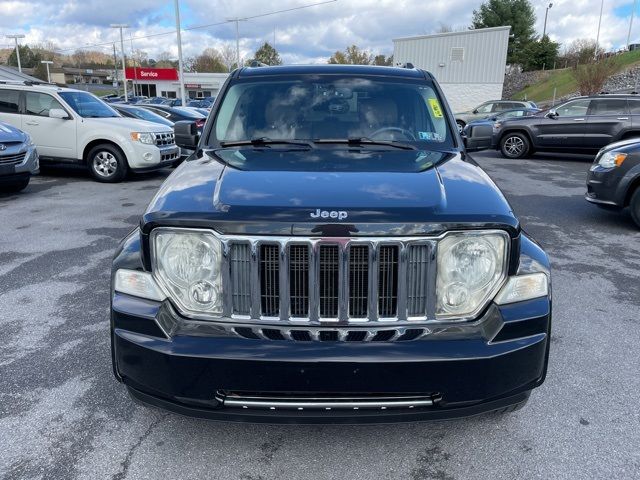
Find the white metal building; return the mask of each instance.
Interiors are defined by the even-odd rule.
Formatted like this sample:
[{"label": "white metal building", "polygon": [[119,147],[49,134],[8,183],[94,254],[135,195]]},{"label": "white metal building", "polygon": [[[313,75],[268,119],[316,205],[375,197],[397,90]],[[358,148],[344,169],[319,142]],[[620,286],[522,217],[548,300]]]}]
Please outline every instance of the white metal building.
[{"label": "white metal building", "polygon": [[444,91],[451,108],[456,112],[468,110],[485,101],[501,99],[505,73],[508,43],[511,26],[489,28],[394,39],[394,63],[411,63],[416,67],[430,71],[436,78]]}]

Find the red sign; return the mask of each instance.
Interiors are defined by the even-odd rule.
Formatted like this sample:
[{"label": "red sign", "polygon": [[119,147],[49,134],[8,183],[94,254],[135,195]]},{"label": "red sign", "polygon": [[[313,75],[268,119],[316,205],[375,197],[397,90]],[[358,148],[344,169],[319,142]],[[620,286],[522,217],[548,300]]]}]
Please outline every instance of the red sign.
[{"label": "red sign", "polygon": [[158,80],[173,81],[178,81],[178,73],[176,69],[167,68],[129,67],[125,69],[126,79],[131,80],[147,80],[154,81]]}]

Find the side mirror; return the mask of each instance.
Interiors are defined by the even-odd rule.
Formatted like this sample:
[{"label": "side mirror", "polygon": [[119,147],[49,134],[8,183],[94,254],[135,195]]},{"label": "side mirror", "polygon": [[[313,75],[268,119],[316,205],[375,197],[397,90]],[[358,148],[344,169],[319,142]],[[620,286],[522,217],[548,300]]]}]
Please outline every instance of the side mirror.
[{"label": "side mirror", "polygon": [[478,112],[477,108],[476,110],[475,108],[472,112],[473,114],[477,114]]},{"label": "side mirror", "polygon": [[49,117],[51,118],[64,119],[70,119],[70,118],[66,111],[62,109],[55,109],[55,108],[49,110]]},{"label": "side mirror", "polygon": [[547,114],[547,117],[550,118],[555,118],[559,116],[559,115],[556,110],[557,109],[550,109]]},{"label": "side mirror", "polygon": [[174,124],[174,129],[175,141],[178,146],[193,150],[197,149],[199,143],[200,137],[198,133],[196,122],[182,120],[184,121],[179,121]]}]

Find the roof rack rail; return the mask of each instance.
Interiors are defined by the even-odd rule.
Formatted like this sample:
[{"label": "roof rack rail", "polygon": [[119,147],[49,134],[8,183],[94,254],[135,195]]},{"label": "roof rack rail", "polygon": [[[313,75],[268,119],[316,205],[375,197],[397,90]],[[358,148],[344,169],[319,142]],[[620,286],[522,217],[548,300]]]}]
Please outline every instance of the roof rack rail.
[{"label": "roof rack rail", "polygon": [[254,67],[252,68],[261,67],[267,67],[268,65],[264,63],[260,62],[256,60],[252,60],[249,64],[249,67]]},{"label": "roof rack rail", "polygon": [[0,84],[11,85],[23,85],[27,86],[42,85],[49,85],[56,86],[55,84],[42,81],[20,80],[0,80]]}]

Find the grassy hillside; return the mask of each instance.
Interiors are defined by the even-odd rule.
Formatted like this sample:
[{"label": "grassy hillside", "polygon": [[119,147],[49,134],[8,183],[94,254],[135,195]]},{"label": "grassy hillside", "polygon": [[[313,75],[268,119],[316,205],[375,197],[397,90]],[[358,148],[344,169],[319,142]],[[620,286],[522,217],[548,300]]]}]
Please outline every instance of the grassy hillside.
[{"label": "grassy hillside", "polygon": [[[556,98],[562,97],[578,90],[577,84],[572,74],[572,70],[570,69],[559,69],[551,71],[547,77],[539,82],[529,86],[513,95],[511,99],[526,99],[541,102],[552,100],[554,88],[556,88]],[[626,52],[615,57],[617,72],[619,72],[640,63],[640,51],[633,51],[631,52]]]}]

